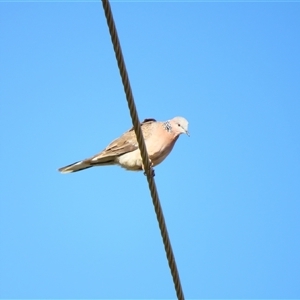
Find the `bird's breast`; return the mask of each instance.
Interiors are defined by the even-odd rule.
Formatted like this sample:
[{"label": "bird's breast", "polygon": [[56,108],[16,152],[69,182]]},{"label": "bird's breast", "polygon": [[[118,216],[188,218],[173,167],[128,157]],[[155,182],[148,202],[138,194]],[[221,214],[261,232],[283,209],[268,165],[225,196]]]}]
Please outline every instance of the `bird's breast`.
[{"label": "bird's breast", "polygon": [[146,141],[146,145],[149,157],[151,160],[154,166],[160,164],[170,153],[171,152],[178,137],[174,138],[173,139],[172,135],[168,134],[167,138],[162,139],[159,137],[152,138],[152,141]]}]

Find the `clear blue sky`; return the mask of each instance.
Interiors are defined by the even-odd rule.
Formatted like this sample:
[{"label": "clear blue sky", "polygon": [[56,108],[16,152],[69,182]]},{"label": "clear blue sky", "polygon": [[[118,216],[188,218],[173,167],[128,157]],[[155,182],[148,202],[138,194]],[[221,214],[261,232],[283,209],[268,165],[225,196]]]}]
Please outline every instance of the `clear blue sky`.
[{"label": "clear blue sky", "polygon": [[[176,2],[121,3],[113,2],[112,7],[140,119],[151,118],[166,120],[178,115],[188,119],[191,137],[181,136],[169,157],[157,168],[155,178],[186,298],[300,298],[300,3]],[[94,168],[79,173],[64,175],[57,172],[57,168],[95,154],[130,127],[131,122],[101,3],[95,2],[1,2],[0,7],[0,94],[1,173],[0,206],[0,298],[175,298],[175,293],[146,180],[141,172],[129,172],[117,167]]]}]

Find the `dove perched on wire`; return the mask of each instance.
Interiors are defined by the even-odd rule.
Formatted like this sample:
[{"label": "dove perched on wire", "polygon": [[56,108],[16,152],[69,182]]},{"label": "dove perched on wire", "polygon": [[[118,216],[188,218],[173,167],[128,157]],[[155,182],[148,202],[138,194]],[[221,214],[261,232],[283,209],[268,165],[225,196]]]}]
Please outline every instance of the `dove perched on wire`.
[{"label": "dove perched on wire", "polygon": [[[135,133],[133,127],[118,138],[113,141],[101,152],[91,157],[66,166],[59,169],[60,173],[70,173],[79,171],[96,166],[119,165],[127,170],[136,171],[144,170],[141,155]],[[189,137],[188,128],[188,121],[182,117],[176,117],[170,120],[162,122],[159,122],[154,119],[145,119],[141,124],[141,128],[144,138],[147,151],[150,160],[151,168],[161,163],[169,154],[172,150],[180,134],[187,134]]]}]

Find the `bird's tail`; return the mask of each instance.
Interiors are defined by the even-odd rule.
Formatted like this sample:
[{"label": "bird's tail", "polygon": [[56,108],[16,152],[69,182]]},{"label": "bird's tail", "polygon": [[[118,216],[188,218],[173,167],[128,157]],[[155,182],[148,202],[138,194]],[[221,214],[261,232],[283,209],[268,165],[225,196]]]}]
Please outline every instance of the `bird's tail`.
[{"label": "bird's tail", "polygon": [[94,165],[92,165],[85,160],[83,160],[66,166],[58,169],[59,172],[64,173],[68,173],[77,172],[91,167]]}]

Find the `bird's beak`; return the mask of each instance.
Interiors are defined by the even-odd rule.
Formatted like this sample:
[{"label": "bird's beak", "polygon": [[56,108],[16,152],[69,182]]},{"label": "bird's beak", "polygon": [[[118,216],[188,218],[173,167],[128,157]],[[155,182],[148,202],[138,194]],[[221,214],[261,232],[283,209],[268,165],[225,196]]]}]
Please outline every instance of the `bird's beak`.
[{"label": "bird's beak", "polygon": [[187,136],[190,137],[190,135],[188,131],[186,131]]}]

